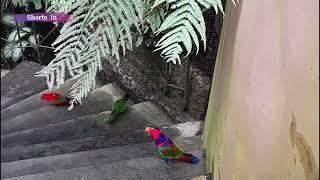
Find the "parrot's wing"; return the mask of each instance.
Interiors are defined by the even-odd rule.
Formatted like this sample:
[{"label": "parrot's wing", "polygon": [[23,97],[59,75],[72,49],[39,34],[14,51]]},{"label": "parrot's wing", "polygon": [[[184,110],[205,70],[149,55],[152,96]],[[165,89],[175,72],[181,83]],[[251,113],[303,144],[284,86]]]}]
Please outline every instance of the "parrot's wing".
[{"label": "parrot's wing", "polygon": [[168,158],[175,158],[173,159],[179,158],[182,154],[183,156],[183,150],[178,146],[174,145],[170,147],[164,146],[160,148],[159,147],[159,152],[163,157]]},{"label": "parrot's wing", "polygon": [[180,151],[184,152],[183,148],[180,146],[174,141],[173,141],[170,139],[173,143],[173,146],[176,146]]},{"label": "parrot's wing", "polygon": [[164,158],[161,154],[157,148],[155,151],[155,153],[158,158],[163,159]]},{"label": "parrot's wing", "polygon": [[126,112],[128,108],[128,104],[126,100],[121,99],[119,100],[118,100],[113,104],[112,109],[113,113],[117,114],[120,113]]},{"label": "parrot's wing", "polygon": [[53,104],[57,104],[64,103],[66,100],[66,98],[62,96],[56,100],[51,103]]}]

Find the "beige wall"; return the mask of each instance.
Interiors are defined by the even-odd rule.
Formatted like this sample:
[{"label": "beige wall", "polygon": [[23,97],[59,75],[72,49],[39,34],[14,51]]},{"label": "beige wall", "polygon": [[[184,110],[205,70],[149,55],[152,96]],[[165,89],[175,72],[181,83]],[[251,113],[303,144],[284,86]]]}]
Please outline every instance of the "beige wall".
[{"label": "beige wall", "polygon": [[318,179],[319,165],[319,53],[319,0],[309,0],[305,1],[297,0],[241,0],[237,7],[227,2],[227,7],[223,33],[217,60],[205,126],[204,141],[207,152],[207,169],[210,173],[214,169],[214,176],[223,180],[239,179],[244,180],[275,180],[280,179],[313,180]]}]

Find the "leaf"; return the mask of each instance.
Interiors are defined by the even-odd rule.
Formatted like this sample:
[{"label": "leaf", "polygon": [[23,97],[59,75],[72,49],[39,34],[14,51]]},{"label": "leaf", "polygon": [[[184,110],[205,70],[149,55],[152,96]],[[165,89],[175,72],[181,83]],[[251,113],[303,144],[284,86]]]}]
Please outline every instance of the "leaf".
[{"label": "leaf", "polygon": [[[36,41],[36,36],[32,35],[28,37],[28,40],[31,45],[36,45],[37,44]],[[37,35],[37,38],[39,38],[39,35]]]},{"label": "leaf", "polygon": [[11,42],[7,43],[6,43],[2,51],[5,58],[9,59],[10,57],[11,59],[12,49],[13,49],[15,44]]},{"label": "leaf", "polygon": [[154,5],[153,3],[152,9],[167,1],[168,0],[155,0]]},{"label": "leaf", "polygon": [[21,41],[22,47],[21,49],[20,45],[16,44],[15,46],[16,47],[12,49],[11,57],[13,61],[14,62],[18,61],[22,55],[23,51],[25,50],[25,46],[29,45],[28,44],[28,42],[26,41]]},{"label": "leaf", "polygon": [[13,16],[8,14],[5,14],[1,16],[1,19],[2,23],[6,24],[7,25],[15,26],[15,22]]},{"label": "leaf", "polygon": [[143,40],[143,36],[141,35],[137,37],[136,46],[137,47],[138,47],[142,44]]},{"label": "leaf", "polygon": [[[162,34],[162,36],[156,45],[157,49],[154,50],[157,51],[161,50],[161,56],[168,62],[172,62],[176,65],[176,62],[181,63],[180,54],[184,52],[186,57],[191,53],[193,49],[194,44],[196,48],[196,55],[199,51],[199,47],[200,45],[198,36],[200,35],[205,51],[206,45],[206,31],[205,22],[202,13],[202,11],[199,5],[203,6],[207,8],[214,6],[214,8],[219,7],[222,13],[223,12],[221,0],[167,0],[170,4],[170,12],[156,32],[155,31],[156,35]],[[159,3],[165,2],[161,0],[159,0],[154,4]]]},{"label": "leaf", "polygon": [[36,10],[38,10],[42,8],[41,0],[33,0],[33,2],[35,6]]}]

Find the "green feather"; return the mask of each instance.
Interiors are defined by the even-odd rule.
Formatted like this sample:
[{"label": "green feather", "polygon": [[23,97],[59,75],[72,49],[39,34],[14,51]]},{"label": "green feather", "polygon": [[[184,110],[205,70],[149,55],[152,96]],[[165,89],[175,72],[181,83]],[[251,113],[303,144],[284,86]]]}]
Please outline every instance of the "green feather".
[{"label": "green feather", "polygon": [[109,113],[110,114],[101,114],[96,120],[98,126],[103,126],[107,124],[107,123],[111,123],[117,116],[117,114],[113,114]]},{"label": "green feather", "polygon": [[162,158],[166,158],[179,159],[184,153],[183,149],[176,144],[173,145],[175,146],[170,147],[166,147],[166,146],[158,148],[158,152],[159,154]]},{"label": "green feather", "polygon": [[51,104],[55,105],[63,103],[66,101],[66,98],[63,96],[58,99],[52,102]]},{"label": "green feather", "polygon": [[128,105],[127,100],[121,99],[120,99],[115,102],[114,103],[112,106],[112,113],[110,114],[119,114],[127,111],[128,107]]},{"label": "green feather", "polygon": [[127,101],[127,96],[124,96],[124,97],[114,102],[112,106],[112,110],[111,113],[107,114],[101,114],[96,120],[97,124],[100,126],[107,124],[105,123],[110,123],[114,121],[119,115],[127,111],[129,107]]}]

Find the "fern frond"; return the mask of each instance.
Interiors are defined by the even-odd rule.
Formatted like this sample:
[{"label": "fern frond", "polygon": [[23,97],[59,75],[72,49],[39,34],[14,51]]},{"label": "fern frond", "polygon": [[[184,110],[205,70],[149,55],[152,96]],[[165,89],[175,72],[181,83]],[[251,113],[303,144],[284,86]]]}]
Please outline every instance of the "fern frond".
[{"label": "fern frond", "polygon": [[72,0],[50,0],[49,5],[50,3],[49,9],[48,7],[47,11],[52,12],[71,12],[72,7],[74,7],[74,4],[80,1]]},{"label": "fern frond", "polygon": [[151,7],[152,4],[146,4],[150,6],[145,7],[150,11],[146,14],[149,14],[146,16],[146,20],[150,26],[151,29],[153,33],[157,31],[160,27],[165,17],[165,11],[163,6],[158,6],[154,8]]},{"label": "fern frond", "polygon": [[233,3],[236,8],[236,4],[239,3],[239,0],[234,1],[236,0],[232,0]]},{"label": "fern frond", "polygon": [[[186,51],[185,56],[188,56],[191,52],[193,48],[194,43],[196,47],[196,54],[199,50],[199,40],[198,36],[200,36],[203,43],[204,51],[206,47],[206,30],[205,23],[200,6],[201,5],[207,8],[214,7],[217,13],[218,6],[223,13],[223,8],[220,0],[167,0],[170,4],[170,8],[172,12],[167,16],[163,22],[160,27],[156,32],[157,35],[166,32],[163,36],[159,41],[155,47],[158,47],[155,51],[161,50],[161,56],[166,59],[167,62],[173,62],[175,65],[177,62],[181,65],[180,54]],[[156,0],[153,7],[157,7],[162,3],[166,1],[162,0]]]},{"label": "fern frond", "polygon": [[[73,77],[73,79],[78,79],[76,83],[72,85],[70,94],[71,100],[70,104],[72,105],[67,109],[71,110],[74,106],[75,105],[79,103],[82,104],[81,99],[87,96],[89,92],[93,89],[94,89],[96,83],[95,80],[98,64],[96,60],[95,59],[94,53],[96,53],[96,50],[92,50],[90,55],[86,55],[82,57],[83,64],[87,65],[88,69],[84,72]],[[76,68],[83,67],[81,66],[77,66]]]},{"label": "fern frond", "polygon": [[165,0],[155,0],[154,4],[153,4],[152,8],[156,7],[161,4],[167,1]]},{"label": "fern frond", "polygon": [[197,2],[203,6],[208,9],[211,7],[215,7],[214,8],[217,15],[218,11],[219,9],[222,13],[223,15],[224,13],[223,8],[221,0],[196,0]]},{"label": "fern frond", "polygon": [[[72,77],[78,81],[71,88],[71,105],[68,109],[72,109],[77,102],[81,103],[81,99],[85,97],[95,87],[95,78],[98,68],[101,69],[101,57],[106,56],[115,56],[118,60],[118,64],[120,57],[119,50],[121,49],[123,54],[125,54],[128,44],[130,49],[132,49],[132,38],[130,28],[134,25],[139,31],[139,26],[143,24],[144,8],[142,0],[96,0],[91,3],[84,0],[78,0],[69,8],[72,12],[72,16],[76,17],[64,25],[60,32],[60,35],[53,44],[55,48],[56,57],[43,69],[36,74],[36,76],[43,76],[47,78],[47,83],[50,89],[56,85],[57,89],[64,82],[65,72],[66,68]],[[84,67],[88,68],[85,72]]]},{"label": "fern frond", "polygon": [[[13,27],[17,27],[16,26],[15,22],[16,23],[14,19],[14,16],[10,14],[5,14],[5,13],[1,15],[1,23],[2,23],[9,26]],[[17,22],[18,24],[18,26],[25,26],[24,22]]]},{"label": "fern frond", "polygon": [[[172,61],[175,65],[177,61],[180,65],[181,63],[179,55],[183,52],[182,49],[185,48],[187,52],[187,56],[191,52],[192,48],[192,42],[195,42],[197,49],[197,53],[199,47],[198,38],[194,38],[199,33],[204,44],[206,40],[205,35],[205,24],[200,7],[198,5],[194,0],[179,0],[172,4],[170,9],[175,9],[165,20],[157,31],[157,34],[164,31],[171,30],[161,38],[155,47],[160,47],[155,50],[162,50],[162,55],[166,54],[167,62]],[[193,36],[193,41],[191,39]]]},{"label": "fern frond", "polygon": [[35,5],[34,6],[37,10],[42,8],[41,0],[12,0],[12,2],[14,6],[23,7],[27,8],[30,4],[28,3],[31,2]]}]

